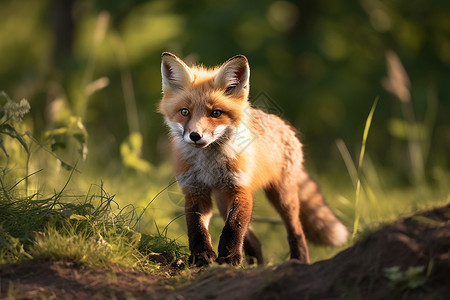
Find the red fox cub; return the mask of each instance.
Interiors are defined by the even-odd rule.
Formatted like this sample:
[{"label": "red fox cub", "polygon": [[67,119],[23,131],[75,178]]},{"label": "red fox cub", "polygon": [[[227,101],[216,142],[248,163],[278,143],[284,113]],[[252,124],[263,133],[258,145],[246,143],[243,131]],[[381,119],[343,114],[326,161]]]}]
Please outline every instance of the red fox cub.
[{"label": "red fox cub", "polygon": [[[346,229],[325,203],[316,183],[312,180],[303,167],[302,145],[296,136],[295,130],[280,118],[252,107],[248,100],[250,70],[246,57],[241,55],[234,56],[219,67],[211,69],[195,66],[189,67],[175,55],[166,52],[162,54],[161,70],[163,95],[159,108],[170,130],[176,177],[185,197],[185,209],[190,250],[191,254],[189,262],[199,265],[207,264],[215,260],[219,263],[241,264],[243,248],[250,263],[254,257],[259,264],[263,263],[261,245],[249,224],[251,219],[254,193],[262,187],[270,201],[279,213],[286,227],[291,258],[309,264],[309,258],[305,235],[312,242],[330,245],[339,245],[345,242],[348,234]],[[213,195],[225,223],[219,242],[217,257],[212,247],[208,226],[212,213],[212,202]],[[251,141],[245,148],[238,145],[244,140]]]}]

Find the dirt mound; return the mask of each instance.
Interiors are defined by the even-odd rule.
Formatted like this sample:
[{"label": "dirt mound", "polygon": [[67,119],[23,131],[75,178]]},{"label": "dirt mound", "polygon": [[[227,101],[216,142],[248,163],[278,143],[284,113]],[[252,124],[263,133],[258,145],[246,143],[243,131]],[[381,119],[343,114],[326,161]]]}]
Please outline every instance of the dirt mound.
[{"label": "dirt mound", "polygon": [[211,271],[203,278],[179,290],[177,294],[187,299],[347,299],[450,299],[450,205],[403,219],[384,227],[361,242],[330,259],[310,265],[304,265],[291,261],[269,269],[237,272],[231,272],[225,268]]},{"label": "dirt mound", "polygon": [[4,299],[9,296],[12,299],[39,299],[43,298],[47,299],[111,299],[115,297],[122,298],[130,296],[137,296],[153,294],[167,290],[171,287],[168,285],[169,279],[161,275],[148,275],[129,268],[114,267],[93,269],[68,262],[30,261],[25,263],[0,266],[0,298]]},{"label": "dirt mound", "polygon": [[61,299],[109,299],[113,297],[119,297],[151,295],[155,298],[188,299],[335,299],[339,298],[370,299],[450,299],[450,205],[403,219],[382,228],[354,246],[342,252],[333,258],[310,265],[303,265],[291,260],[279,266],[250,270],[238,270],[225,266],[213,267],[200,274],[197,279],[173,292],[170,280],[162,275],[150,275],[119,267],[93,269],[64,262],[46,262],[32,261],[21,264],[0,266],[0,298],[9,296],[20,299],[38,298],[42,296]]}]

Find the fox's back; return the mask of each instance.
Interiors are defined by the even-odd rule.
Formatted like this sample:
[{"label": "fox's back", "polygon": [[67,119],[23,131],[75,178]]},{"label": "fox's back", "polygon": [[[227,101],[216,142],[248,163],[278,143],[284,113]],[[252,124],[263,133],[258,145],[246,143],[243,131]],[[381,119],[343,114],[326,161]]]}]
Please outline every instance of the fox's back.
[{"label": "fox's back", "polygon": [[294,180],[297,178],[284,178],[283,175],[286,171],[297,169],[299,172],[302,168],[303,157],[302,150],[302,146],[296,135],[296,131],[292,127],[279,117],[275,115],[266,113],[259,109],[250,108],[251,122],[251,128],[254,132],[255,138],[250,146],[252,149],[248,151],[255,168],[253,172],[255,179],[255,188],[260,188],[272,183],[282,180]]}]

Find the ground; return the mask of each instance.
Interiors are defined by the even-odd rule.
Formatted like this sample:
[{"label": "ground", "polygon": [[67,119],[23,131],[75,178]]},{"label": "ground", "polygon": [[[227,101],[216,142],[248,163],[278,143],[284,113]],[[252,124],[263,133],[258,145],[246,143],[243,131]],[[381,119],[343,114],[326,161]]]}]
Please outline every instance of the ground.
[{"label": "ground", "polygon": [[104,299],[134,297],[141,297],[161,299],[450,299],[450,205],[401,219],[370,234],[364,239],[330,259],[318,262],[311,265],[302,265],[295,261],[289,261],[281,265],[254,269],[236,269],[225,266],[217,266],[204,270],[189,270],[188,274],[171,276],[170,268],[167,275],[151,275],[138,272],[134,270],[116,267],[93,269],[67,262],[33,261],[17,264],[0,266],[0,298],[23,299],[38,298],[43,296],[49,299]]}]

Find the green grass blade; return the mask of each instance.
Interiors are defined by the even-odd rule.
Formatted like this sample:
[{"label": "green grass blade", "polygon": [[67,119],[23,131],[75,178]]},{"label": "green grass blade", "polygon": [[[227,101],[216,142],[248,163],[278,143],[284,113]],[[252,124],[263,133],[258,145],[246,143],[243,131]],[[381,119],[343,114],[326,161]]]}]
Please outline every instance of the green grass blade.
[{"label": "green grass blade", "polygon": [[377,97],[374,102],[372,106],[371,110],[366,121],[366,122],[364,130],[362,144],[359,160],[358,168],[358,172],[360,172],[360,171],[365,153],[367,139],[369,131],[371,125],[374,112],[379,98]]},{"label": "green grass blade", "polygon": [[144,208],[141,212],[136,220],[134,225],[133,228],[134,228],[139,225],[139,223],[145,212],[148,208],[153,202],[157,197],[170,187],[178,181],[176,180],[174,180],[168,185],[157,193],[151,200]]},{"label": "green grass blade", "polygon": [[356,187],[356,184],[358,176],[357,169],[351,156],[343,140],[341,139],[337,139],[336,141],[336,145],[342,157],[346,167],[351,179],[352,184]]},{"label": "green grass blade", "polygon": [[358,228],[360,218],[359,205],[360,200],[361,180],[361,175],[362,165],[365,153],[367,140],[369,131],[372,121],[374,112],[379,98],[377,97],[374,102],[367,118],[364,130],[360,155],[358,165],[358,176],[356,185],[355,198],[355,216],[354,220],[352,238],[355,238]]}]

